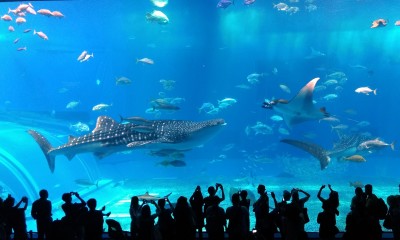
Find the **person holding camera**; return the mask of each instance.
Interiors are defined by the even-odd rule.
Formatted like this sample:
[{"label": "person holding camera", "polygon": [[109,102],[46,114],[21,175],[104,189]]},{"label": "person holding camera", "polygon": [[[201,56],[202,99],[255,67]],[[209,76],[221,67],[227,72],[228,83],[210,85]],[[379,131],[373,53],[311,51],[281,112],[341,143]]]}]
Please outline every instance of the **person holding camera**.
[{"label": "person holding camera", "polygon": [[[210,186],[208,189],[209,196],[205,197],[204,200],[204,213],[206,213],[208,207],[215,205],[220,205],[218,204],[225,200],[225,195],[223,186],[219,183],[216,183],[215,189],[214,186]],[[221,189],[221,199],[220,197],[216,195],[216,192],[219,190],[217,189]]]},{"label": "person holding camera", "polygon": [[198,232],[198,236],[199,240],[203,239],[202,229],[204,226],[204,211],[203,213],[204,198],[202,194],[200,186],[197,186],[191,197],[189,201],[194,215],[196,228]]},{"label": "person holding camera", "polygon": [[[27,208],[28,202],[28,198],[24,196],[14,207],[15,199],[10,194],[3,202],[4,209],[4,213],[6,218],[6,231],[7,239],[10,238],[11,233],[13,228],[14,232],[14,239],[23,240],[28,239],[27,232],[26,220],[25,215],[25,211]],[[23,204],[22,208],[19,207]]]},{"label": "person holding camera", "polygon": [[[71,230],[67,232],[72,235],[71,236],[72,238],[76,236],[80,237],[83,233],[83,227],[80,220],[83,214],[83,213],[87,212],[86,203],[80,196],[78,192],[72,192],[68,193],[64,193],[62,196],[62,199],[65,203],[61,206],[65,214],[65,215],[62,219],[63,223],[66,228]],[[81,202],[77,203],[72,203],[72,196],[74,196]]]}]

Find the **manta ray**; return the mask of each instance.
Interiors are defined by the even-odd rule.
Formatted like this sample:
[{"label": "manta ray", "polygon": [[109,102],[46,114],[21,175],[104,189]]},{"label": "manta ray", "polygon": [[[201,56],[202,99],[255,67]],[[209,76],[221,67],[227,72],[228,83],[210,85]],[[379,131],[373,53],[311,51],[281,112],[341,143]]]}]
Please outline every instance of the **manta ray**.
[{"label": "manta ray", "polygon": [[315,86],[319,79],[320,78],[315,78],[310,81],[298,92],[296,96],[289,101],[284,99],[279,99],[273,100],[269,102],[264,102],[262,107],[275,110],[277,113],[281,114],[284,120],[289,127],[292,127],[292,125],[301,123],[306,121],[319,119],[331,116],[326,111],[325,107],[322,107],[319,109],[316,108],[313,102],[313,93]]},{"label": "manta ray", "polygon": [[368,150],[360,148],[361,144],[371,140],[371,137],[359,134],[355,134],[351,135],[339,135],[339,141],[335,143],[331,150],[327,150],[317,144],[298,140],[290,139],[282,139],[281,142],[292,145],[305,151],[309,153],[320,161],[321,170],[325,170],[333,157],[338,160],[342,160],[347,157],[357,154],[362,154],[369,153],[378,148],[375,147]]},{"label": "manta ray", "polygon": [[55,157],[58,155],[65,155],[70,161],[76,154],[88,152],[92,152],[97,158],[102,158],[116,152],[127,151],[139,148],[146,148],[156,150],[173,150],[182,151],[189,150],[202,144],[210,139],[217,134],[222,127],[226,125],[224,119],[216,119],[198,122],[182,120],[149,120],[138,117],[125,118],[126,123],[119,123],[110,117],[106,116],[100,116],[97,120],[96,127],[91,133],[77,137],[70,136],[68,142],[58,147],[53,147],[49,141],[41,134],[34,130],[28,130],[28,132],[34,139],[38,143],[46,158],[51,172],[54,172],[55,166]]}]

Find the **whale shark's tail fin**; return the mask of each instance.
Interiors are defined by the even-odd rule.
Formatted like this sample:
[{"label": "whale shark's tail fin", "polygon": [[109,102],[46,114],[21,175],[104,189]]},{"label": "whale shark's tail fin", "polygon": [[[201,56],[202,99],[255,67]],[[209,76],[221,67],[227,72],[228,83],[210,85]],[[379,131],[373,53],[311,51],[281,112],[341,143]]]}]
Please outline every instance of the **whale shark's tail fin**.
[{"label": "whale shark's tail fin", "polygon": [[28,132],[35,140],[38,143],[46,158],[50,169],[53,174],[55,167],[55,156],[50,155],[49,153],[53,148],[48,140],[42,135],[36,131],[34,130],[28,130]]},{"label": "whale shark's tail fin", "polygon": [[317,144],[306,142],[290,139],[282,139],[281,142],[289,144],[301,149],[311,154],[312,155],[320,161],[321,170],[324,170],[328,165],[330,161],[330,157],[328,155],[326,150]]}]

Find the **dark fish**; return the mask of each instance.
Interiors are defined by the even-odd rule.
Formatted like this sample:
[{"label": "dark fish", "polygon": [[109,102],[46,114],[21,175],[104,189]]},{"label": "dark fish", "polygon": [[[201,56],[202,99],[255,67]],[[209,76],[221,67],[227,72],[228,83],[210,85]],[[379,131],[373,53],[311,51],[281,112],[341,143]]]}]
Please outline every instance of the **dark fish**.
[{"label": "dark fish", "polygon": [[199,122],[180,120],[148,120],[150,123],[145,126],[154,129],[148,132],[136,131],[144,126],[132,123],[121,124],[109,117],[105,116],[100,116],[97,120],[96,127],[91,133],[78,137],[69,136],[69,141],[65,144],[54,148],[47,139],[35,130],[28,130],[28,133],[37,141],[47,160],[50,170],[54,173],[55,165],[55,157],[58,155],[65,155],[70,161],[76,154],[88,152],[92,152],[97,158],[102,158],[116,152],[132,150],[138,148],[145,148],[158,150],[162,149],[189,150],[197,146],[204,144],[204,142],[215,136],[225,123],[223,119],[217,119]]},{"label": "dark fish", "polygon": [[325,107],[318,109],[314,106],[313,99],[313,93],[316,84],[319,78],[314,78],[303,87],[294,98],[289,101],[284,99],[279,99],[268,102],[264,102],[262,107],[265,108],[274,110],[281,115],[288,126],[291,127],[292,125],[301,123],[306,121],[313,120],[321,119],[331,116],[326,111]]},{"label": "dark fish", "polygon": [[235,2],[231,1],[232,0],[220,0],[217,5],[217,8],[222,8],[224,9],[228,7]]},{"label": "dark fish", "polygon": [[186,166],[186,163],[182,160],[165,160],[159,163],[160,164],[164,166],[167,166],[182,167]]},{"label": "dark fish", "polygon": [[164,157],[168,157],[176,159],[183,159],[184,157],[184,151],[179,151],[172,149],[162,149],[160,150],[154,151],[150,151],[150,155],[153,156]]},{"label": "dark fish", "polygon": [[151,102],[154,111],[155,109],[162,110],[170,110],[175,111],[180,109],[181,108],[177,106],[172,104],[167,101],[163,99],[156,99],[152,101]]}]

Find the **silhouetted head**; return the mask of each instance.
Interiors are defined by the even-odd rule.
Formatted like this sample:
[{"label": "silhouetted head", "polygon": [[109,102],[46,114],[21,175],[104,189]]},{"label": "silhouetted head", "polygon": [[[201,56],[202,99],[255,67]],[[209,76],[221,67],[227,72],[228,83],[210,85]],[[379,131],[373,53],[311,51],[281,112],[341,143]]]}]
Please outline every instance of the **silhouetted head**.
[{"label": "silhouetted head", "polygon": [[87,205],[90,211],[91,210],[95,210],[96,206],[97,206],[97,202],[96,199],[92,198],[87,201]]},{"label": "silhouetted head", "polygon": [[131,207],[135,207],[139,206],[139,200],[137,196],[133,196],[131,199]]},{"label": "silhouetted head", "polygon": [[177,200],[177,205],[176,203],[177,208],[178,206],[180,207],[184,207],[188,206],[187,198],[183,196],[180,196]]},{"label": "silhouetted head", "polygon": [[49,198],[48,197],[48,191],[44,189],[43,189],[41,190],[40,190],[39,194],[40,198],[45,199]]},{"label": "silhouetted head", "polygon": [[214,186],[210,186],[209,188],[208,186],[208,192],[210,196],[214,196],[216,192],[216,190]]},{"label": "silhouetted head", "polygon": [[299,201],[299,195],[298,190],[292,190],[291,197],[292,195],[292,202],[296,202]]},{"label": "silhouetted head", "polygon": [[359,197],[361,197],[363,195],[363,191],[361,187],[356,187],[355,190],[355,195]]},{"label": "silhouetted head", "polygon": [[242,190],[241,192],[240,190],[240,196],[242,199],[246,199],[248,195],[248,192],[246,190]]},{"label": "silhouetted head", "polygon": [[71,193],[64,193],[62,196],[62,200],[67,203],[73,202],[72,201]]},{"label": "silhouetted head", "polygon": [[9,208],[13,206],[14,206],[15,201],[15,197],[14,199],[11,195],[7,195],[9,196],[4,200],[3,206],[7,208]]},{"label": "silhouetted head", "polygon": [[165,199],[159,199],[158,202],[158,206],[162,209],[166,208],[165,207],[166,202]]},{"label": "silhouetted head", "polygon": [[283,192],[283,197],[284,201],[289,201],[291,197],[291,193],[289,191],[285,190]]},{"label": "silhouetted head", "polygon": [[257,190],[257,191],[260,195],[265,193],[266,187],[265,189],[265,185],[259,184]]},{"label": "silhouetted head", "polygon": [[232,196],[231,200],[233,205],[239,205],[240,201],[240,195],[238,193],[234,193]]},{"label": "silhouetted head", "polygon": [[373,188],[371,184],[366,184],[365,187],[365,192],[367,195],[371,195],[372,193]]},{"label": "silhouetted head", "polygon": [[145,204],[145,206],[144,204],[141,210],[141,216],[145,218],[148,217],[152,216],[151,215],[151,211],[149,205]]},{"label": "silhouetted head", "polygon": [[395,196],[393,195],[391,195],[387,197],[387,204],[390,205],[388,206],[392,208],[396,206],[397,204],[397,200]]}]

